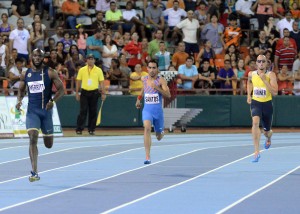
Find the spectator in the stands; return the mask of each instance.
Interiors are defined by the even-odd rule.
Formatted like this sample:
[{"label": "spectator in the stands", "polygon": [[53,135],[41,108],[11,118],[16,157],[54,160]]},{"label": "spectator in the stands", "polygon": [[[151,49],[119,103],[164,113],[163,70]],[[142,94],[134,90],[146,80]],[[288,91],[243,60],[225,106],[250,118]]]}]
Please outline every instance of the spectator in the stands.
[{"label": "spectator in the stands", "polygon": [[284,65],[287,65],[289,71],[293,70],[292,69],[293,63],[297,54],[296,49],[290,46],[290,42],[289,37],[284,37],[283,45],[278,49],[276,49],[275,57],[274,64],[275,62],[275,67],[274,72],[278,72],[280,68]]},{"label": "spectator in the stands", "polygon": [[134,32],[140,32],[142,38],[146,38],[145,28],[146,26],[145,22],[143,22],[143,19],[142,21],[134,8],[133,10],[133,3],[130,1],[129,0],[126,4],[126,9],[122,11],[123,19],[124,22],[123,27],[124,31],[130,31],[131,36]]},{"label": "spectator in the stands", "polygon": [[220,23],[218,23],[218,19],[216,14],[212,14],[211,17],[210,22],[204,26],[204,27],[201,32],[201,39],[204,40],[208,40],[211,42],[213,50],[214,50],[215,54],[219,54],[222,53],[223,49],[223,43],[222,45],[221,35],[222,35],[224,30],[224,26]]},{"label": "spectator in the stands", "polygon": [[179,88],[188,89],[193,89],[194,87],[194,83],[198,78],[198,74],[197,67],[194,65],[193,64],[194,61],[192,57],[187,57],[186,59],[186,63],[182,65],[179,66],[178,70],[178,74],[177,85]]},{"label": "spectator in the stands", "polygon": [[122,36],[123,34],[123,26],[122,28],[124,21],[123,23],[123,18],[121,10],[118,9],[117,6],[116,2],[112,2],[111,0],[110,5],[110,10],[108,10],[105,14],[106,24],[107,22],[108,27],[115,31],[118,31]]},{"label": "spectator in the stands", "polygon": [[296,41],[297,49],[298,53],[300,49],[300,34],[299,25],[299,21],[294,21],[293,24],[293,29],[294,30],[290,31],[290,38],[295,40]]},{"label": "spectator in the stands", "polygon": [[285,5],[284,0],[276,0],[274,6],[274,17],[276,18],[283,19],[285,15],[285,13],[287,10],[286,6]]},{"label": "spectator in the stands", "polygon": [[55,45],[59,40],[60,42],[63,38],[64,28],[61,26],[57,26],[56,29],[56,33],[50,37],[53,38],[55,41]]},{"label": "spectator in the stands", "polygon": [[87,55],[92,54],[97,62],[99,60],[101,59],[101,54],[103,50],[103,43],[101,39],[103,37],[102,30],[101,28],[97,28],[94,32],[94,35],[91,36],[87,38]]},{"label": "spectator in the stands", "polygon": [[186,17],[187,15],[187,14],[183,9],[179,8],[179,2],[176,0],[174,0],[173,3],[173,7],[165,10],[163,13],[164,16],[167,17],[167,21],[168,25],[164,33],[164,39],[166,42],[169,34],[170,32],[171,34],[171,43],[174,43],[177,35],[176,32],[177,31],[174,31],[175,26],[181,21],[181,19]]},{"label": "spectator in the stands", "polygon": [[9,38],[9,34],[10,34],[13,29],[14,31],[14,26],[9,23],[8,22],[8,15],[7,13],[3,13],[1,16],[2,23],[0,25],[0,35],[3,36],[3,41],[7,40]]},{"label": "spectator in the stands", "polygon": [[204,47],[202,48],[201,49],[198,55],[197,54],[196,63],[200,64],[200,62],[201,64],[203,59],[207,59],[211,60],[215,58],[215,54],[213,48],[212,50],[212,45],[210,40],[204,40]]},{"label": "spectator in the stands", "polygon": [[110,2],[112,2],[112,0],[96,0],[96,6],[95,8],[97,12],[102,12],[104,15],[110,8]]},{"label": "spectator in the stands", "polygon": [[[205,57],[202,61],[201,65],[198,69],[198,80],[195,81],[194,86],[195,88],[208,89],[212,88],[213,86],[213,82],[215,79],[215,74],[213,69],[210,65],[210,60],[206,58]],[[205,94],[209,95],[211,93],[207,90],[204,90]]]},{"label": "spectator in the stands", "polygon": [[292,26],[294,19],[292,19],[292,16],[290,11],[287,11],[285,14],[285,18],[284,18],[277,22],[276,26],[280,33],[280,37],[282,38],[284,37],[284,33],[283,32],[285,28],[286,30],[286,28],[290,31],[294,30],[293,29],[293,26]]},{"label": "spectator in the stands", "polygon": [[[237,78],[234,73],[231,67],[231,63],[230,60],[225,60],[224,63],[224,68],[221,68],[216,79],[221,80],[220,88],[223,89],[233,89],[232,84],[232,80],[236,80]],[[223,91],[222,94],[233,94],[233,91],[230,91],[226,90],[228,91]]]},{"label": "spectator in the stands", "polygon": [[240,24],[240,26],[242,30],[246,30],[250,29],[250,19],[255,15],[251,8],[253,1],[245,0],[238,0],[235,5],[235,7],[236,11],[239,16]]},{"label": "spectator in the stands", "polygon": [[177,51],[173,54],[172,59],[172,65],[175,66],[176,70],[178,70],[178,67],[181,65],[185,64],[186,60],[189,55],[185,52],[185,43],[183,42],[179,42],[178,44]]},{"label": "spectator in the stands", "polygon": [[24,20],[21,18],[19,18],[17,22],[17,28],[13,30],[10,34],[9,39],[9,49],[11,54],[12,49],[15,48],[18,50],[18,57],[20,58],[24,58],[28,64],[29,60],[29,56],[31,52],[30,35],[27,29],[24,28]]},{"label": "spectator in the stands", "polygon": [[9,59],[9,50],[8,48],[4,43],[3,37],[5,36],[0,35],[0,58],[1,56],[0,64],[1,68],[6,69],[8,65]]},{"label": "spectator in the stands", "polygon": [[297,45],[295,40],[294,39],[290,37],[290,32],[286,27],[283,31],[283,33],[284,37],[282,38],[279,39],[276,44],[276,49],[280,48],[283,44],[284,38],[285,37],[288,37],[290,41],[290,46],[296,49],[297,49]]},{"label": "spectator in the stands", "polygon": [[159,29],[158,28],[155,32],[154,37],[155,35],[155,39],[154,39],[150,42],[148,44],[148,53],[151,58],[154,59],[154,55],[159,51],[159,44],[162,40],[163,35],[163,31]]},{"label": "spectator in the stands", "polygon": [[143,86],[143,84],[141,78],[148,75],[148,73],[144,71],[142,71],[142,68],[140,64],[136,64],[135,66],[135,70],[130,75],[130,94],[133,95],[140,95],[141,92],[140,92]]},{"label": "spectator in the stands", "polygon": [[[22,58],[17,58],[15,61],[15,66],[14,66],[11,68],[10,68],[8,76],[10,80],[10,88],[15,89],[19,89],[20,81],[21,74],[27,70],[28,69],[24,66],[24,62]],[[15,91],[14,93],[16,96],[17,92],[17,91]]]},{"label": "spectator in the stands", "polygon": [[107,25],[105,20],[104,22],[104,15],[103,15],[104,13],[100,11],[99,10],[96,14],[96,20],[92,23],[91,28],[91,29],[95,29],[99,28],[103,29],[107,29]]},{"label": "spectator in the stands", "polygon": [[159,29],[163,31],[164,31],[165,25],[165,21],[163,16],[163,12],[162,8],[158,6],[159,4],[159,0],[152,0],[152,4],[148,6],[145,12],[146,24],[148,24],[150,28],[155,30]]},{"label": "spectator in the stands", "polygon": [[44,50],[44,46],[46,37],[46,33],[45,32],[42,28],[41,26],[41,22],[35,20],[33,28],[30,34],[30,39],[32,47],[32,49],[36,49],[37,48],[43,50]]},{"label": "spectator in the stands", "polygon": [[39,14],[35,14],[33,18],[33,22],[27,26],[27,30],[31,33],[33,29],[34,25],[36,22],[40,22],[41,24],[41,28],[45,33],[46,27],[42,22],[41,18]]},{"label": "spectator in the stands", "polygon": [[16,23],[19,18],[23,18],[24,22],[24,26],[26,26],[33,22],[33,17],[35,13],[35,6],[33,1],[31,0],[13,0],[11,6],[12,4],[12,14],[9,19],[11,23]]},{"label": "spectator in the stands", "polygon": [[221,37],[224,43],[225,48],[227,48],[231,45],[233,44],[234,45],[238,48],[240,45],[240,38],[242,37],[242,33],[241,28],[240,29],[237,25],[237,16],[235,13],[231,13],[229,16],[229,26],[226,27],[222,37]]},{"label": "spectator in the stands", "polygon": [[267,50],[270,50],[272,53],[272,48],[271,44],[267,41],[266,36],[266,34],[264,30],[260,30],[259,34],[259,38],[254,44],[254,50],[256,55],[264,55]]},{"label": "spectator in the stands", "polygon": [[274,14],[273,10],[275,2],[274,0],[257,0],[253,5],[251,8],[252,11],[256,11],[256,17],[258,20],[259,30],[262,30],[265,24],[269,18],[270,16],[271,18]]},{"label": "spectator in the stands", "polygon": [[159,45],[160,51],[155,54],[155,59],[157,60],[158,64],[158,68],[160,71],[164,71],[168,70],[168,68],[170,65],[170,52],[166,51],[166,47],[164,42],[162,40]]},{"label": "spectator in the stands", "polygon": [[199,47],[197,37],[198,39],[200,25],[199,24],[198,20],[194,18],[194,12],[190,10],[190,11],[187,12],[187,19],[185,19],[177,24],[175,28],[173,29],[177,32],[181,29],[183,33],[184,39],[183,37],[183,41],[185,44],[185,52],[186,52],[192,56],[194,56],[195,53],[199,53]]},{"label": "spectator in the stands", "polygon": [[68,25],[71,29],[76,29],[76,28],[77,23],[76,18],[82,17],[80,18],[90,18],[88,17],[83,14],[90,15],[90,12],[76,1],[74,0],[67,0],[63,2],[61,10],[62,10],[66,17],[66,21]]},{"label": "spectator in the stands", "polygon": [[280,70],[280,71],[277,76],[278,80],[278,94],[281,95],[292,95],[293,84],[294,80],[293,73],[288,70],[288,66],[283,64]]}]

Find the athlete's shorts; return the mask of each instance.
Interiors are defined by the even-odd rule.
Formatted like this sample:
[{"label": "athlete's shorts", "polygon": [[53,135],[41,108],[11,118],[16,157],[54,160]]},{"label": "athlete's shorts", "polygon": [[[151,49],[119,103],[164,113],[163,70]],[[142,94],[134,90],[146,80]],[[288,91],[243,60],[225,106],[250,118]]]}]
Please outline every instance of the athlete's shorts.
[{"label": "athlete's shorts", "polygon": [[145,110],[143,110],[142,115],[142,117],[143,121],[148,120],[150,120],[154,127],[155,132],[158,133],[162,133],[164,130],[164,118],[163,111],[159,111],[154,114],[153,112]]},{"label": "athlete's shorts", "polygon": [[52,110],[39,109],[35,108],[28,108],[26,118],[26,128],[27,130],[32,129],[37,129],[38,131],[40,128],[43,134],[48,135],[53,134],[53,129]]},{"label": "athlete's shorts", "polygon": [[272,101],[263,102],[255,101],[257,100],[252,100],[250,107],[252,117],[257,116],[259,116],[262,122],[262,126],[265,131],[270,131],[272,123],[273,115],[273,108]]}]

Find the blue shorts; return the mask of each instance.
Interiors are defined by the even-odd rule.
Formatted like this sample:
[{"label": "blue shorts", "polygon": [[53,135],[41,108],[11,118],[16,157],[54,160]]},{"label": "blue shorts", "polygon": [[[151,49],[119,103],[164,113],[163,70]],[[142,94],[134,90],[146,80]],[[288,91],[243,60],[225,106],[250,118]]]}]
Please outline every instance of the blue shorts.
[{"label": "blue shorts", "polygon": [[273,108],[272,101],[262,102],[257,101],[252,99],[250,107],[251,109],[251,115],[252,117],[256,116],[260,117],[262,124],[263,129],[266,131],[270,131],[272,123],[273,115]]},{"label": "blue shorts", "polygon": [[42,133],[46,135],[54,134],[53,133],[53,122],[52,117],[53,111],[51,110],[40,109],[34,108],[28,108],[26,118],[26,128],[27,130],[32,129],[37,129],[37,130],[41,129]]},{"label": "blue shorts", "polygon": [[155,132],[160,133],[162,133],[164,129],[164,118],[163,111],[159,111],[155,113],[150,111],[144,110],[143,109],[142,116],[143,121],[147,120],[151,121],[151,124],[153,124]]}]

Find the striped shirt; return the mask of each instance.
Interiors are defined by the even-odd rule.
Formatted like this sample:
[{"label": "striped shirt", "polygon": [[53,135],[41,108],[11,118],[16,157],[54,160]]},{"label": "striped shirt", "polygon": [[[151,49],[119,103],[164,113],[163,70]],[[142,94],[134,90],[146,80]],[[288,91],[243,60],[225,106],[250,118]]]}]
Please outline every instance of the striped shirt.
[{"label": "striped shirt", "polygon": [[291,71],[293,66],[293,62],[295,61],[295,57],[297,54],[296,50],[295,49],[291,47],[287,47],[281,46],[281,48],[277,49],[274,55],[279,57],[279,60],[278,65],[280,69],[282,66],[283,65],[287,65],[289,70]]}]

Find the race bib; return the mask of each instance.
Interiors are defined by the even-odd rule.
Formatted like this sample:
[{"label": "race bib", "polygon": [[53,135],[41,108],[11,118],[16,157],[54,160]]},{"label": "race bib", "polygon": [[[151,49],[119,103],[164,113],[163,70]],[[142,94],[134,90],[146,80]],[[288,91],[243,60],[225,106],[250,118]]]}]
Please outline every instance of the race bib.
[{"label": "race bib", "polygon": [[160,103],[159,101],[159,97],[158,93],[154,93],[156,94],[145,94],[145,103],[148,104],[156,104]]},{"label": "race bib", "polygon": [[265,98],[266,96],[267,91],[266,88],[262,88],[254,87],[253,91],[253,95],[258,98]]},{"label": "race bib", "polygon": [[45,88],[44,82],[41,80],[42,81],[38,81],[28,82],[28,88],[31,94],[32,93],[42,93]]}]

